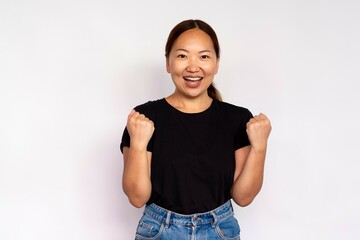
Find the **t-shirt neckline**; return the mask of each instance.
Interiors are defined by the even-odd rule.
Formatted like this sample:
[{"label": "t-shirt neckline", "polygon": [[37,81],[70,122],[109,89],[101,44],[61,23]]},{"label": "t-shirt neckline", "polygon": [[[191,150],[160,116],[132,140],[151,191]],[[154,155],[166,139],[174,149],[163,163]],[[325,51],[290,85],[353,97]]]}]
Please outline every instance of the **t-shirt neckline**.
[{"label": "t-shirt neckline", "polygon": [[172,110],[181,114],[185,115],[189,115],[189,116],[193,115],[197,115],[202,114],[208,112],[213,106],[215,101],[213,98],[212,101],[209,107],[205,109],[202,111],[193,113],[189,113],[181,111],[176,108],[169,103],[166,99],[167,98],[164,98],[162,99],[165,104],[166,105]]}]

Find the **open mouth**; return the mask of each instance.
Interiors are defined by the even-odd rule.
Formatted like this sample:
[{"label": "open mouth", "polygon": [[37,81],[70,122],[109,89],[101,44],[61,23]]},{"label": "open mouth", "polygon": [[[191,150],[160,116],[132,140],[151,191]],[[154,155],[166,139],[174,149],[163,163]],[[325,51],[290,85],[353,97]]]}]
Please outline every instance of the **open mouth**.
[{"label": "open mouth", "polygon": [[199,81],[203,79],[203,77],[184,77],[184,80],[194,82]]}]

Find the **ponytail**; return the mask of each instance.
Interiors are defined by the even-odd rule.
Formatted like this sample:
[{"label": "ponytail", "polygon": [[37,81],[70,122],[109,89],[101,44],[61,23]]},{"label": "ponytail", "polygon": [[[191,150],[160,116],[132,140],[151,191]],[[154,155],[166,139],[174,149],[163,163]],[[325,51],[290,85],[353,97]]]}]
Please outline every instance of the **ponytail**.
[{"label": "ponytail", "polygon": [[213,99],[220,101],[222,101],[222,98],[220,93],[214,85],[214,83],[213,83],[208,87],[207,91],[210,98],[211,97]]}]

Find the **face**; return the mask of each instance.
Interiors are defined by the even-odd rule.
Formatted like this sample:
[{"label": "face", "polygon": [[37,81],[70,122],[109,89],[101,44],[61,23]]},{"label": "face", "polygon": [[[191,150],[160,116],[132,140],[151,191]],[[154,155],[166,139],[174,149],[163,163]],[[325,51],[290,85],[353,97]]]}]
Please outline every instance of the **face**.
[{"label": "face", "polygon": [[208,97],[207,90],[214,78],[218,70],[219,62],[211,38],[206,33],[199,29],[191,29],[183,33],[177,38],[172,47],[166,63],[168,73],[170,73],[176,88],[175,93],[180,95],[180,96],[189,98]]}]

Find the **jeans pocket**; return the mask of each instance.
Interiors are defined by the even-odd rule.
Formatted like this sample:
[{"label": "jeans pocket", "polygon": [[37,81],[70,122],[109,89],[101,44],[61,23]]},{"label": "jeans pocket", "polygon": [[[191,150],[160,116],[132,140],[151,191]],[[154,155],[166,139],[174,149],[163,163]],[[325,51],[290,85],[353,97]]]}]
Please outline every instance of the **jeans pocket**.
[{"label": "jeans pocket", "polygon": [[140,220],[136,231],[136,240],[154,240],[159,238],[162,233],[164,229],[164,224],[161,222],[146,214],[144,214]]},{"label": "jeans pocket", "polygon": [[231,216],[227,218],[219,221],[216,226],[216,231],[219,237],[224,240],[240,240],[240,228],[238,223],[235,217],[233,216]]}]

